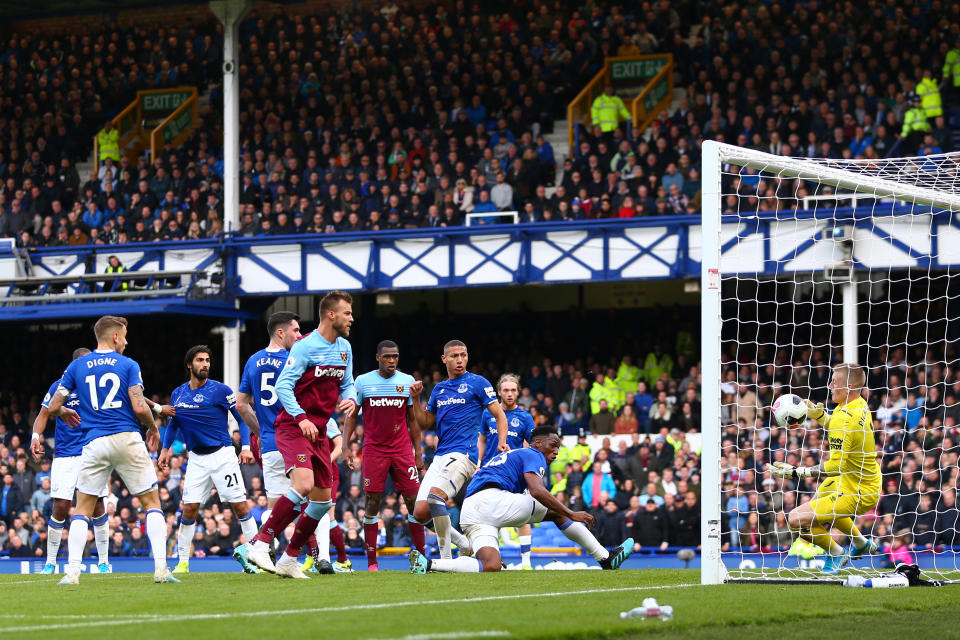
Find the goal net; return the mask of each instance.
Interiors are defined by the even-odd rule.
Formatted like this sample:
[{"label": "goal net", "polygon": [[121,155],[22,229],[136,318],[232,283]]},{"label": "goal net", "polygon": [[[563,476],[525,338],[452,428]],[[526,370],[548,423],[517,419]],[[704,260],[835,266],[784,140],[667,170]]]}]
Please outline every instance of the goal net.
[{"label": "goal net", "polygon": [[[878,160],[809,159],[781,157],[710,141],[704,143],[702,246],[691,246],[691,258],[702,260],[703,449],[702,454],[702,582],[709,584],[732,580],[839,580],[852,573],[878,574],[901,560],[919,564],[924,574],[946,580],[959,580],[960,519],[956,507],[957,462],[960,449],[960,368],[956,346],[960,337],[960,283],[953,277],[960,263],[960,209],[959,154]],[[816,498],[820,479],[774,479],[765,466],[774,461],[810,467],[828,458],[825,428],[812,420],[787,430],[771,419],[774,399],[789,392],[836,409],[828,387],[833,366],[843,362],[859,363],[867,372],[863,396],[870,410],[881,485],[878,503],[854,517],[860,531],[879,545],[879,551],[850,561],[834,577],[821,572],[828,554],[789,527],[789,513]],[[847,548],[851,541],[829,522],[825,525],[837,543]]]}]

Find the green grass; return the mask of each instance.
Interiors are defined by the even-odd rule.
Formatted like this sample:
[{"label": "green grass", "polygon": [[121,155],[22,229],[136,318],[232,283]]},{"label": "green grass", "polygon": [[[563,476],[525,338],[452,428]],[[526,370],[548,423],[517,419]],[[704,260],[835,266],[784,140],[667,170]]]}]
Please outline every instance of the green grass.
[{"label": "green grass", "polygon": [[[400,572],[315,576],[309,581],[281,580],[270,575],[190,574],[181,585],[154,585],[146,575],[81,576],[80,586],[59,587],[56,577],[0,575],[0,593],[5,594],[0,612],[0,638],[50,637],[95,638],[133,636],[138,639],[182,637],[186,631],[207,638],[307,638],[380,639],[422,635],[426,638],[508,637],[513,638],[646,638],[796,640],[850,638],[868,634],[889,637],[956,637],[960,600],[960,587],[889,589],[850,589],[832,585],[749,585],[698,586],[699,572],[692,570],[626,570],[617,572],[583,571],[506,572],[494,575],[411,575]],[[620,620],[619,612],[639,605],[647,595],[675,608],[675,620]]]}]

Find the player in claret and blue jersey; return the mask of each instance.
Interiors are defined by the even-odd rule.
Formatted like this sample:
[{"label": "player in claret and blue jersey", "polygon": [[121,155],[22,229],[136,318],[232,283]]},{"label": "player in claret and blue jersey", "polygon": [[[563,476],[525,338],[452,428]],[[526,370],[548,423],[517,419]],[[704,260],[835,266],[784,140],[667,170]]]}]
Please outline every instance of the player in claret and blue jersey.
[{"label": "player in claret and blue jersey", "polygon": [[[535,426],[532,416],[522,407],[517,404],[520,380],[516,374],[506,373],[498,380],[497,389],[501,402],[501,406],[508,421],[507,444],[511,450],[526,447],[530,439]],[[488,410],[484,410],[481,420],[480,446],[482,457],[479,466],[492,459],[498,454],[497,424],[495,418]],[[532,531],[530,525],[524,525],[518,529],[518,534],[521,553],[521,567],[525,570],[532,570],[531,555]]]},{"label": "player in claret and blue jersey", "polygon": [[[173,573],[188,573],[190,552],[200,505],[208,500],[211,487],[215,486],[222,502],[229,503],[238,517],[244,536],[250,541],[257,533],[256,523],[250,512],[239,464],[254,462],[250,447],[250,431],[236,408],[236,396],[232,389],[223,383],[208,378],[211,364],[211,349],[205,345],[197,345],[190,348],[185,355],[184,363],[189,373],[189,381],[171,391],[170,401],[176,411],[164,434],[163,449],[158,461],[160,468],[165,470],[173,453],[171,448],[177,431],[185,442],[190,455],[185,475],[178,543],[179,561]],[[241,451],[238,458],[233,447],[228,421],[229,412],[237,419],[241,438]]]},{"label": "player in claret and blue jersey", "polygon": [[414,511],[414,517],[420,524],[426,524],[432,516],[442,558],[452,558],[451,542],[456,543],[462,554],[470,552],[468,541],[453,529],[446,507],[447,500],[455,496],[463,485],[470,480],[477,468],[480,419],[485,406],[497,421],[498,451],[506,451],[507,420],[496,398],[493,386],[485,378],[467,371],[468,355],[466,345],[457,339],[446,344],[441,358],[447,369],[448,379],[436,384],[424,412],[420,406],[419,397],[422,390],[422,382],[418,381],[411,386],[413,405],[418,423],[422,430],[437,429],[438,447],[431,465],[421,482]]},{"label": "player in claret and blue jersey", "polygon": [[158,445],[159,435],[152,410],[143,398],[143,385],[139,364],[121,354],[127,346],[127,320],[121,317],[104,315],[93,327],[99,344],[97,350],[75,360],[68,366],[48,407],[51,414],[57,415],[73,391],[80,403],[77,408],[84,441],[77,481],[77,499],[68,537],[69,563],[60,584],[77,584],[90,520],[99,494],[108,481],[112,470],[116,470],[131,494],[138,496],[146,512],[145,525],[155,563],[154,581],[159,583],[178,582],[166,566],[166,525],[158,496],[156,471],[140,433],[140,425],[147,427],[147,444],[152,449]]},{"label": "player in claret and blue jersey", "polygon": [[[276,384],[276,392],[283,406],[274,423],[276,443],[287,471],[291,476],[291,487],[286,495],[277,500],[270,516],[245,552],[249,561],[261,568],[284,577],[307,579],[296,560],[300,550],[331,506],[332,464],[329,438],[323,437],[323,430],[334,411],[350,416],[357,406],[352,370],[352,348],[347,340],[353,320],[351,295],[335,290],[326,295],[320,303],[320,323],[316,331],[306,335],[294,344]],[[269,560],[268,548],[275,536],[295,519],[297,506],[309,501],[297,521],[294,533],[284,554],[275,565]]]},{"label": "player in claret and blue jersey", "polygon": [[415,550],[409,553],[411,573],[424,573],[431,571],[467,573],[501,571],[502,565],[499,550],[499,529],[503,527],[517,527],[546,520],[554,522],[566,537],[580,545],[597,560],[603,569],[618,569],[633,550],[634,541],[629,537],[612,553],[602,546],[584,525],[593,526],[594,518],[587,512],[572,512],[549,492],[543,483],[544,472],[557,455],[562,440],[553,427],[543,426],[533,431],[531,447],[511,450],[497,455],[480,469],[469,484],[461,512],[460,521],[475,553],[475,558],[461,556],[455,559],[430,560]]},{"label": "player in claret and blue jersey", "polygon": [[[425,547],[425,528],[412,517],[415,501],[420,488],[419,474],[423,467],[422,446],[419,426],[414,416],[410,389],[415,381],[413,377],[397,370],[399,359],[399,350],[395,341],[383,340],[377,346],[378,369],[359,376],[355,384],[363,418],[363,449],[362,462],[358,462],[346,446],[346,461],[349,468],[358,470],[361,466],[366,500],[363,524],[369,571],[378,571],[376,539],[378,534],[377,519],[387,475],[391,476],[395,487],[402,495],[409,512],[409,526],[414,547],[424,553]],[[356,420],[355,414],[345,421],[344,440],[348,445],[354,431]]]}]

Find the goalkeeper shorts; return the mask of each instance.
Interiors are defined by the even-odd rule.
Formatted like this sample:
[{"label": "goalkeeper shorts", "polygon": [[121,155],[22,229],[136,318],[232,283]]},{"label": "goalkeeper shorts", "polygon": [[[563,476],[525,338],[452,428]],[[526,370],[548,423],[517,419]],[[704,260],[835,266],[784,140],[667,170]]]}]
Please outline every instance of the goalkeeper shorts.
[{"label": "goalkeeper shorts", "polygon": [[823,494],[818,493],[818,497],[809,503],[816,516],[817,521],[821,523],[830,522],[838,518],[847,517],[854,517],[867,512],[877,504],[880,496],[876,493],[870,493],[865,495],[849,494],[841,494],[836,491]]}]

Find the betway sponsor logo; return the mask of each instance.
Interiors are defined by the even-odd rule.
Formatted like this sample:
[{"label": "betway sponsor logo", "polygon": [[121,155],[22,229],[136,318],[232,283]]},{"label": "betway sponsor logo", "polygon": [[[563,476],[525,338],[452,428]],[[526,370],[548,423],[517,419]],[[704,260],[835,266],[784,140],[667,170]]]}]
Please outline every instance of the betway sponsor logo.
[{"label": "betway sponsor logo", "polygon": [[449,398],[442,400],[438,401],[436,404],[437,407],[441,407],[454,404],[466,404],[466,399],[457,397],[458,398]]},{"label": "betway sponsor logo", "polygon": [[345,374],[345,369],[341,367],[333,367],[315,366],[314,376],[318,378],[325,377],[330,377],[339,379],[343,379]]},{"label": "betway sponsor logo", "polygon": [[370,398],[368,401],[370,407],[387,407],[402,408],[406,402],[406,398],[398,397],[386,397],[384,398]]}]

